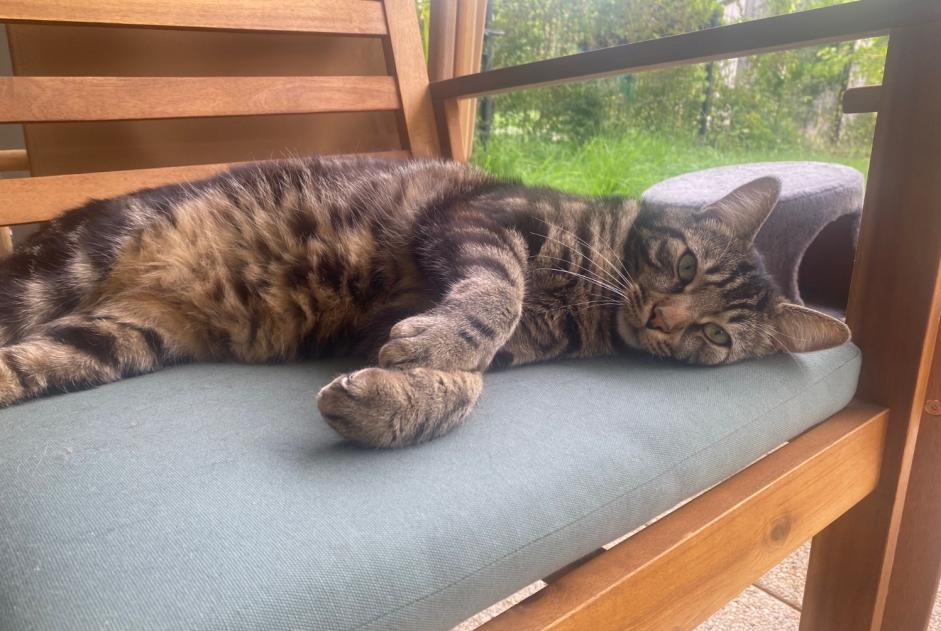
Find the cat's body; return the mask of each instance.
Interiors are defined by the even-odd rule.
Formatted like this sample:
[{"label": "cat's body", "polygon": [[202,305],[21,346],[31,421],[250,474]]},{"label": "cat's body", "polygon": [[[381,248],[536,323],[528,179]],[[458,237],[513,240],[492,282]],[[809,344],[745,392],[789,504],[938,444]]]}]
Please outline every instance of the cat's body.
[{"label": "cat's body", "polygon": [[[314,158],[241,168],[204,181],[143,191],[113,200],[97,201],[62,216],[0,264],[0,406],[52,391],[87,387],[189,360],[283,361],[330,354],[362,354],[380,365],[338,378],[317,399],[324,416],[341,434],[364,443],[387,446],[418,442],[446,431],[465,417],[479,396],[483,370],[560,357],[603,355],[630,348],[698,363],[720,363],[787,350],[806,350],[836,343],[847,337],[841,324],[784,304],[763,272],[750,242],[777,198],[777,183],[766,180],[700,214],[648,216],[631,200],[582,198],[501,181],[455,163],[354,158]],[[814,340],[781,341],[799,329]]]}]

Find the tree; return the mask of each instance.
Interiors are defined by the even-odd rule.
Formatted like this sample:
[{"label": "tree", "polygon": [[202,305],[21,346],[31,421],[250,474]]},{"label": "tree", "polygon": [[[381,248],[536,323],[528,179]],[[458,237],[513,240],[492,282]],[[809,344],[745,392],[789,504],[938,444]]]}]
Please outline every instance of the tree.
[{"label": "tree", "polygon": [[[885,53],[885,38],[857,43],[838,43],[819,47],[751,57],[745,64],[720,63],[690,66],[501,95],[494,99],[494,133],[522,133],[540,135],[549,141],[582,143],[600,135],[621,135],[631,129],[701,137],[712,144],[757,147],[816,145],[849,152],[863,152],[871,141],[872,117],[844,117],[840,110],[841,93],[851,85],[879,82]],[[494,68],[707,28],[727,19],[726,0],[493,0],[493,28],[504,33],[492,43]],[[804,10],[832,4],[838,0],[763,0],[762,9],[768,15]]]}]

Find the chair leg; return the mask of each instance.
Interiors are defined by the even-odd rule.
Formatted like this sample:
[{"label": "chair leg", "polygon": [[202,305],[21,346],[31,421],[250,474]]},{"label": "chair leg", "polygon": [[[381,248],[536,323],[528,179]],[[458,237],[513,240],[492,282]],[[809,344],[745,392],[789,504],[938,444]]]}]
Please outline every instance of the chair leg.
[{"label": "chair leg", "polygon": [[[902,600],[911,607],[915,594],[898,590],[917,589],[917,610],[910,613],[921,620],[931,601],[925,586],[936,580],[941,543],[938,515],[941,504],[935,497],[937,472],[931,470],[932,455],[938,453],[935,420],[926,421],[924,441],[919,435],[926,389],[934,355],[941,301],[941,177],[941,127],[938,123],[937,103],[941,102],[941,23],[931,22],[892,31],[859,244],[847,318],[864,358],[858,397],[887,406],[891,412],[880,483],[876,491],[814,538],[804,598],[801,631],[911,631],[924,627],[902,625],[897,615]],[[924,527],[936,528],[931,538],[916,541]],[[917,444],[921,445],[918,463],[914,465]],[[915,564],[928,563],[916,574]]]}]

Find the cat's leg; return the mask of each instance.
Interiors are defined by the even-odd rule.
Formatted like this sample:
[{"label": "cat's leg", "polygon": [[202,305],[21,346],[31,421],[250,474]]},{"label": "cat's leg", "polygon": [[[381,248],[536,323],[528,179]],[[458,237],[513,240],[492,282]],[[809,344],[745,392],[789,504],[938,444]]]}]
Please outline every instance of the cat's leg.
[{"label": "cat's leg", "polygon": [[373,367],[341,376],[322,389],[318,397],[318,405],[326,421],[343,437],[362,444],[379,447],[397,447],[420,443],[448,432],[462,421],[474,407],[482,388],[482,373],[467,371],[444,371],[427,368],[413,368],[404,370],[386,369]]},{"label": "cat's leg", "polygon": [[0,408],[45,393],[84,389],[123,378],[156,370],[170,359],[180,359],[175,352],[171,353],[163,335],[153,328],[101,313],[70,315],[39,325],[29,334],[13,344],[0,348]]},{"label": "cat's leg", "polygon": [[441,290],[442,298],[432,309],[401,321],[392,328],[389,341],[379,350],[379,366],[339,377],[321,391],[317,403],[327,422],[343,436],[371,446],[394,447],[421,442],[450,431],[470,413],[482,389],[482,373],[502,345],[509,339],[521,315],[525,286],[526,244],[519,234],[502,226],[483,212],[470,207],[457,209],[419,225],[417,242],[422,244],[415,254],[419,266]]},{"label": "cat's leg", "polygon": [[389,340],[378,352],[379,366],[389,368],[409,368],[420,367],[446,370],[483,371],[510,337],[521,315],[525,288],[526,243],[520,234],[502,226],[483,212],[471,207],[454,212],[425,229],[419,240],[423,244],[416,253],[418,263],[432,283],[439,285],[443,298],[433,309],[401,321],[391,329]]}]

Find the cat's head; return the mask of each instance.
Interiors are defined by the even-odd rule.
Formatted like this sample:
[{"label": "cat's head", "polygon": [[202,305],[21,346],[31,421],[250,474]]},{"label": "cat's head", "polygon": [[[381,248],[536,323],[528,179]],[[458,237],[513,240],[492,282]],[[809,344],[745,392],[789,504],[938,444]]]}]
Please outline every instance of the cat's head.
[{"label": "cat's head", "polygon": [[849,340],[849,330],[839,319],[787,302],[765,271],[753,240],[779,198],[780,184],[777,179],[768,177],[754,180],[695,213],[680,209],[640,210],[625,247],[624,262],[626,270],[636,286],[618,315],[618,331],[627,344],[659,356],[700,364],[721,364],[783,352],[806,352],[838,346]]}]

